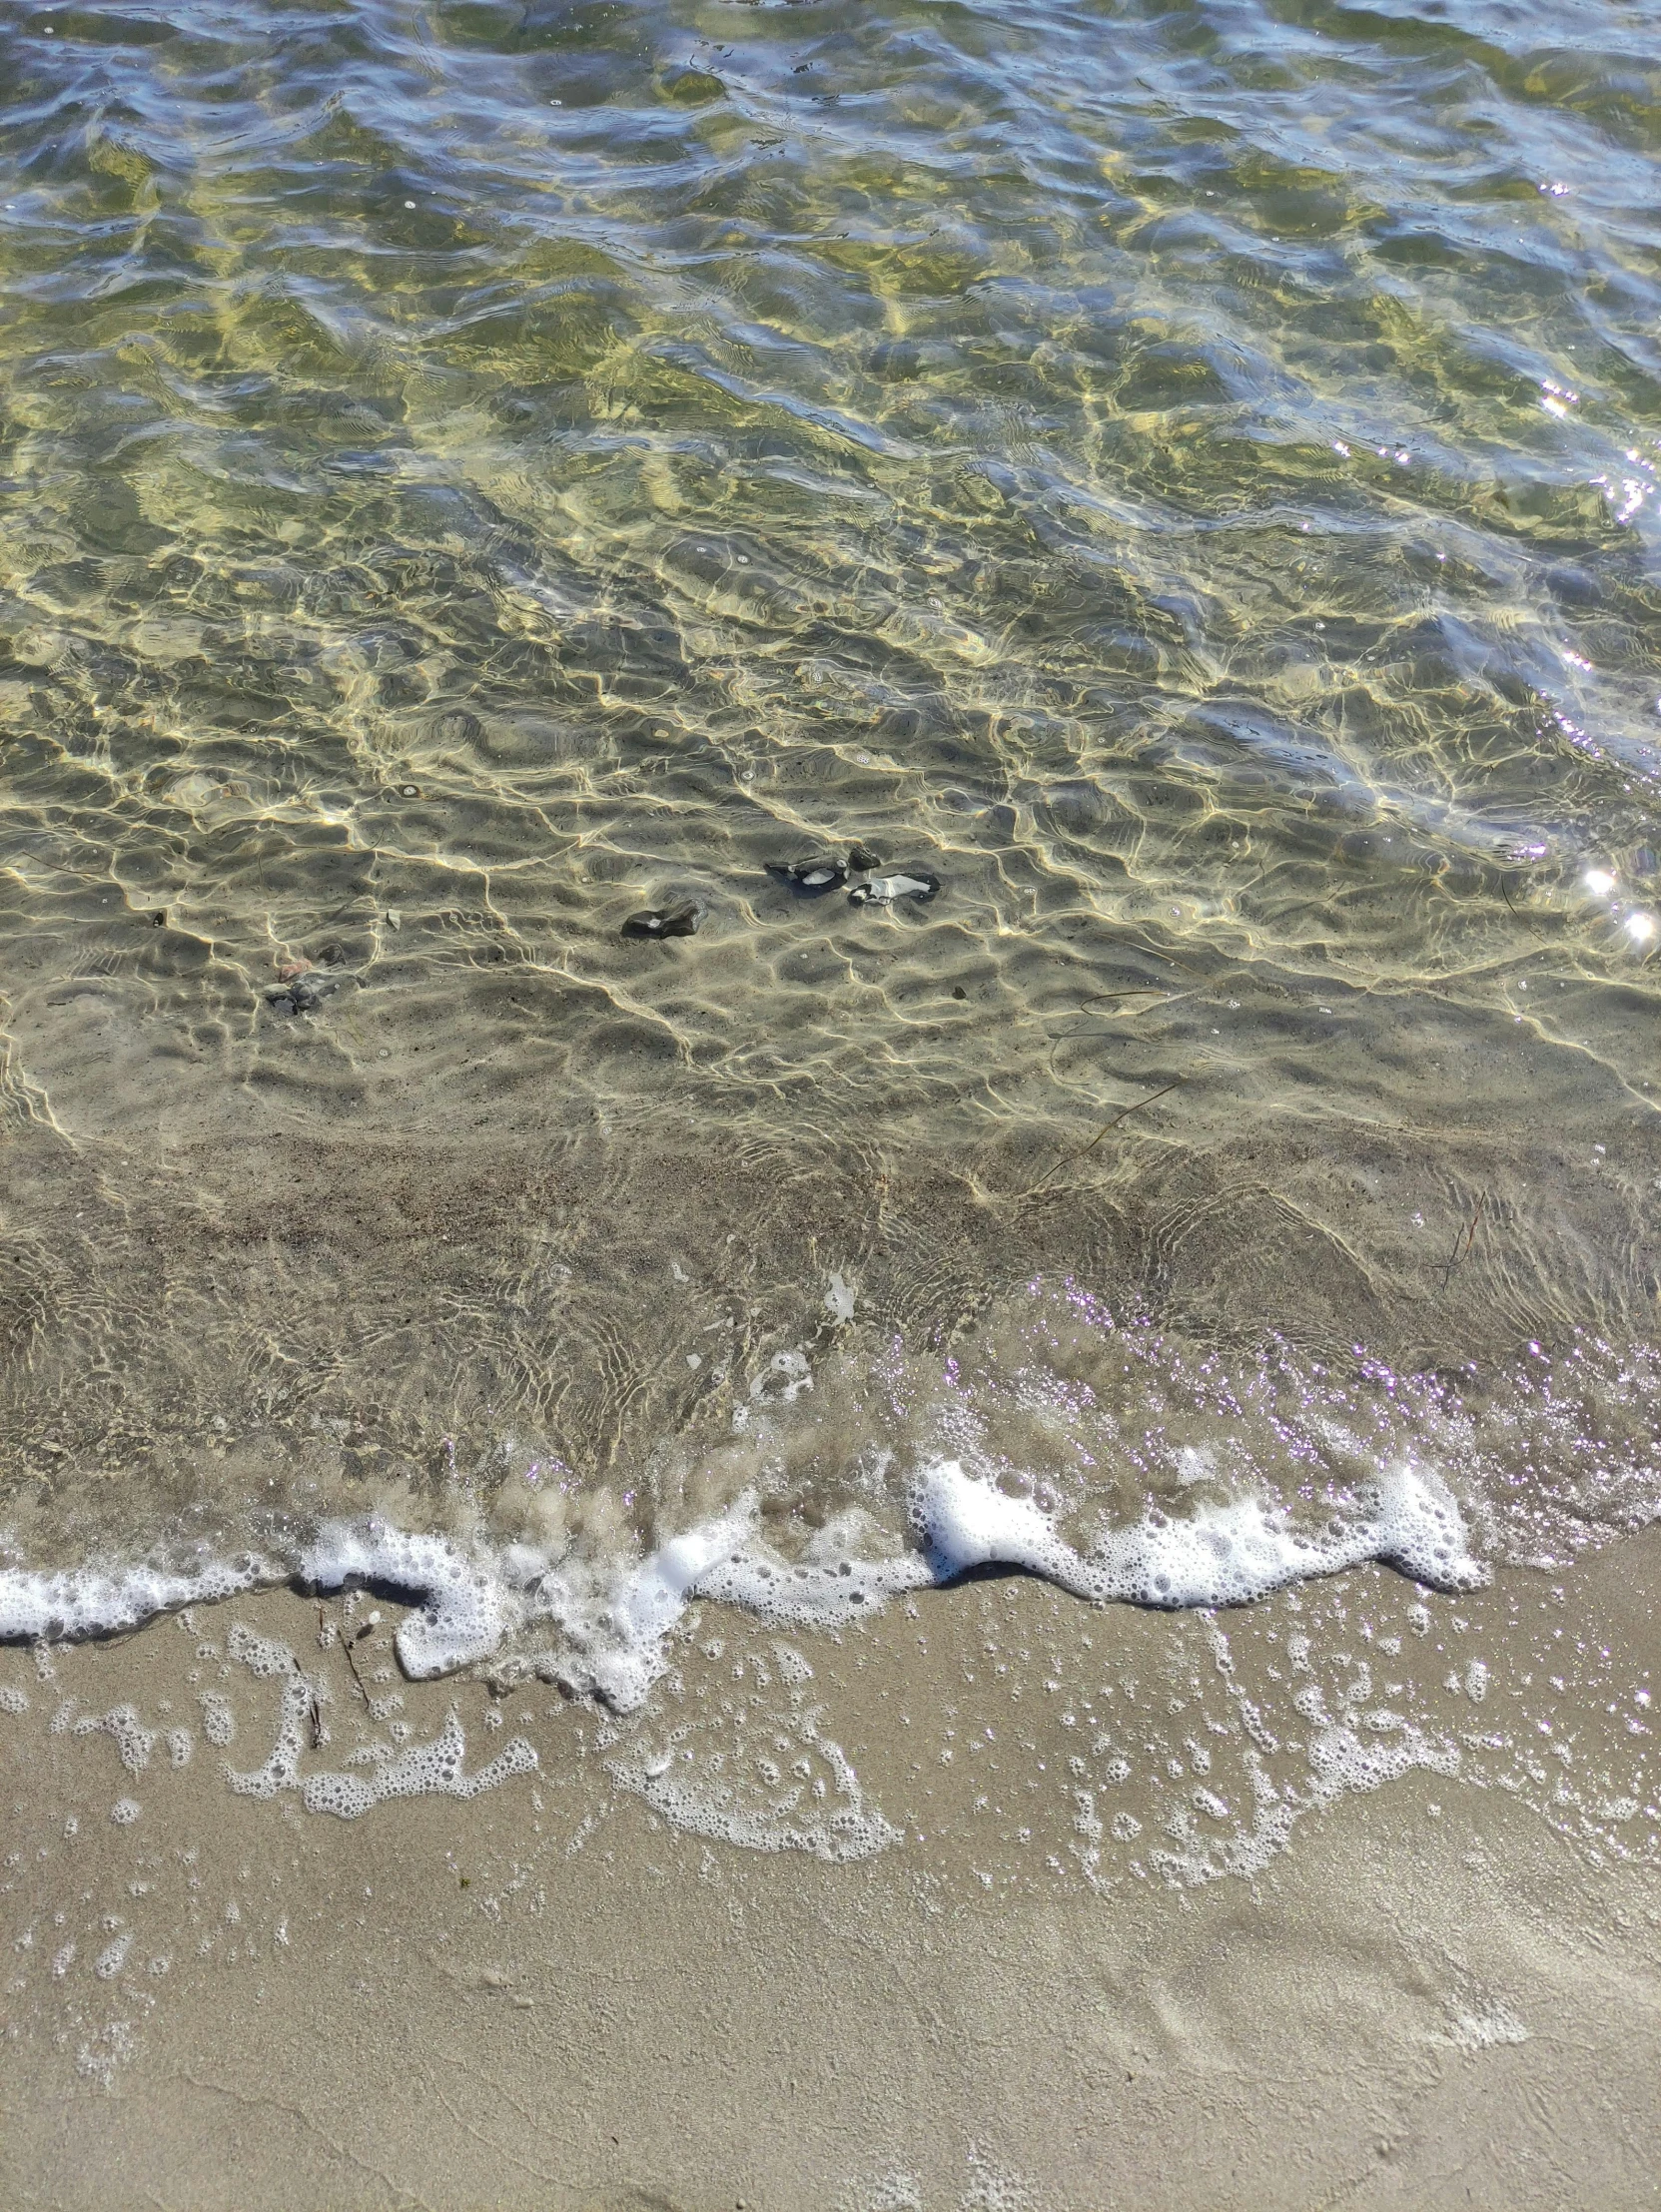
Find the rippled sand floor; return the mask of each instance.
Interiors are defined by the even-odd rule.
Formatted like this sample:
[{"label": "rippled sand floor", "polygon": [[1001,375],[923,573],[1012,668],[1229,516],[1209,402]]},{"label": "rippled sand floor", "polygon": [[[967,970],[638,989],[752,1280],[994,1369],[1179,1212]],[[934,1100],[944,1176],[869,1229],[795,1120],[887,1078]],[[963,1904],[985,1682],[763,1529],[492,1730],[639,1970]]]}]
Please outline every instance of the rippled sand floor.
[{"label": "rippled sand floor", "polygon": [[[1273,1337],[1423,1366],[1602,1336],[1620,1359],[1652,1329],[1655,851],[1653,66],[1627,12],[1501,18],[1475,2],[1445,22],[1314,10],[750,11],[454,8],[246,22],[208,7],[137,21],[97,6],[19,26],[0,253],[15,310],[0,348],[5,1191],[6,1515],[31,1559],[218,1534],[275,1502],[357,1508],[352,1473],[202,1475],[251,1428],[356,1422],[403,1467],[546,1448],[590,1485],[692,1416],[683,1372],[709,1301],[759,1276],[755,1336],[802,1341],[832,1273],[865,1284],[869,1323],[930,1351],[1034,1270],[1082,1263],[1116,1311],[1143,1307],[1222,1351]],[[941,877],[937,899],[879,909],[793,896],[765,863],[858,845]],[[629,914],[687,899],[700,927],[668,945],[620,937]]]}]

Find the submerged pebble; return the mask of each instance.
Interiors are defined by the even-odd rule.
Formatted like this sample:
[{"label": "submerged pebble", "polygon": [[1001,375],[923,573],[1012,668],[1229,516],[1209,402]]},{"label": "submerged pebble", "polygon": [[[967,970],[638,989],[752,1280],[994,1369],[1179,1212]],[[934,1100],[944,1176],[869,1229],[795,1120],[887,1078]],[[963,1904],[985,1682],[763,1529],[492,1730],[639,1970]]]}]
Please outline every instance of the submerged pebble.
[{"label": "submerged pebble", "polygon": [[314,972],[305,972],[266,990],[266,1003],[276,1012],[295,1016],[315,1012],[324,999],[338,989],[338,979],[320,976]]},{"label": "submerged pebble", "polygon": [[868,874],[883,867],[880,857],[862,842],[857,840],[851,844],[845,863],[833,853],[821,852],[800,860],[768,862],[764,864],[768,873],[805,896],[816,897],[842,887],[853,874]]},{"label": "submerged pebble", "polygon": [[666,908],[643,910],[629,916],[621,926],[620,935],[627,939],[660,940],[694,935],[700,924],[703,910],[693,901],[685,901]]}]

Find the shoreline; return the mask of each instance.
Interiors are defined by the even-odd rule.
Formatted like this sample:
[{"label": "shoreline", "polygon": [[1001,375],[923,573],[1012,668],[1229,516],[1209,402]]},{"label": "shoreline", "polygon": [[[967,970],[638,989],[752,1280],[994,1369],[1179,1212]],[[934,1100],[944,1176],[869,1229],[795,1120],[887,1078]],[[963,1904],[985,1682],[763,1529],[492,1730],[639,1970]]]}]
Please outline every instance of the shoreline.
[{"label": "shoreline", "polygon": [[[1209,1619],[1087,1607],[1028,1577],[970,1580],[899,1603],[848,1632],[792,1635],[705,1604],[675,1641],[675,1667],[645,1713],[623,1721],[529,1685],[404,1682],[390,1659],[395,1609],[263,1593],[105,1645],[0,1657],[27,1710],[0,1712],[13,1788],[30,1807],[4,1876],[14,1929],[5,2195],[18,2205],[331,2206],[821,2207],[853,2212],[1200,2204],[1557,2204],[1576,2194],[1643,2203],[1661,2141],[1645,2086],[1660,2050],[1661,1908],[1653,1795],[1599,1827],[1524,1774],[1543,1689],[1588,1809],[1647,1709],[1605,1694],[1637,1655],[1661,1570],[1661,1537],[1611,1547],[1556,1579],[1504,1569],[1489,1590],[1440,1600],[1373,1568]],[[1458,1743],[1459,1773],[1409,1760],[1311,1801],[1243,1875],[1191,1870],[1156,1820],[1197,1793],[1164,1780],[1165,1752],[1203,1754],[1214,1796],[1254,1770],[1280,1792],[1314,1768],[1281,1736],[1302,1684],[1367,1748],[1387,1692],[1427,1745]],[[422,1794],[343,1820],[305,1811],[298,1791],[228,1792],[218,1762],[250,1774],[281,1736],[283,1676],[247,1660],[284,1642],[329,1697],[308,1721],[300,1763],[351,1772],[349,1745],[402,1724],[416,1748],[455,1710],[469,1778],[518,1740],[537,1760],[472,1798]],[[801,1792],[766,1848],[707,1788],[746,1772],[749,1812]],[[1557,1693],[1538,1674],[1566,1632],[1583,1657]],[[1359,1666],[1410,1676],[1338,1707]],[[119,1708],[155,1741],[134,1773]],[[1099,1754],[1082,1729],[1087,1695],[1112,1742]],[[196,1734],[188,1765],[172,1765],[165,1728]],[[1511,1761],[1466,1746],[1503,1736],[1521,1749]],[[665,1797],[684,1765],[706,1796]],[[236,1732],[214,1747],[216,1701]]]}]

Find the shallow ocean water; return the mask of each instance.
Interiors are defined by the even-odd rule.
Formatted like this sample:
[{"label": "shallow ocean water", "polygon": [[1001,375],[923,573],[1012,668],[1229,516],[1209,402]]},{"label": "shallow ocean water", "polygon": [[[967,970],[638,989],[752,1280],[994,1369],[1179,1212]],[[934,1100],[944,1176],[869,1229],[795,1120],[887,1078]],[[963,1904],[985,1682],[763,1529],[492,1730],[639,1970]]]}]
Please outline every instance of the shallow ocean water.
[{"label": "shallow ocean water", "polygon": [[[951,1463],[1043,1515],[985,1551],[1050,1568],[1107,1541],[1210,1546],[1213,1600],[1284,1581],[1239,1534],[1254,1514],[1319,1568],[1378,1552],[1379,1489],[1413,1468],[1459,1525],[1447,1581],[1507,1559],[1551,1564],[1655,1515],[1655,949],[1661,924],[1657,59],[1648,9],[1503,7],[537,6],[32,7],[6,11],[0,342],[0,1016],[4,1017],[0,1498],[13,1635],[128,1620],[200,1583],[359,1572],[428,1599],[417,1671],[510,1648],[582,1688],[654,1646],[699,1589],[821,1616],[955,1565],[928,1488]],[[929,901],[804,896],[766,869],[853,846],[941,879]],[[696,933],[658,944],[620,934],[631,914],[691,902]]]}]

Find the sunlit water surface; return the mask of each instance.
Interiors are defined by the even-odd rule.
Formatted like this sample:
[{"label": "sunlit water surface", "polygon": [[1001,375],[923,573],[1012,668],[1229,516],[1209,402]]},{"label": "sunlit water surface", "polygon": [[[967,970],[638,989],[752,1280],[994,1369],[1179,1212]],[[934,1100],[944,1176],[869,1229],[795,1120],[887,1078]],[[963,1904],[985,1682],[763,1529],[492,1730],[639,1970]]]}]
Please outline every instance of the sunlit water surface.
[{"label": "sunlit water surface", "polygon": [[[1156,1509],[1365,1516],[1376,1480],[1408,1463],[1450,1486],[1475,1555],[1550,1559],[1655,1513],[1656,1038],[1661,26],[1651,5],[545,5],[5,6],[0,54],[0,636],[4,1490],[13,1568],[237,1550],[291,1567],[321,1522],[365,1516],[592,1570],[750,1498],[775,1559],[901,1558],[931,1531],[915,1485],[943,1456],[1038,1503],[1075,1546]],[[929,901],[805,896],[765,866],[859,846],[942,887]],[[694,935],[624,936],[631,914],[691,905]]]}]

